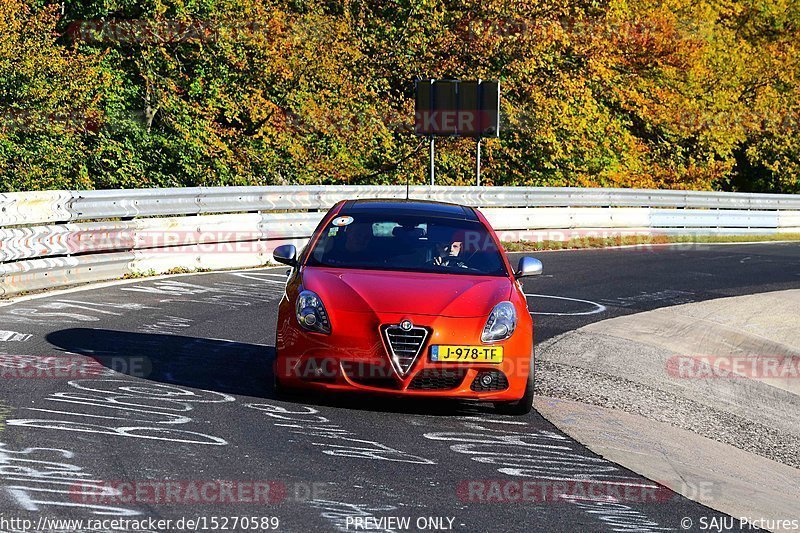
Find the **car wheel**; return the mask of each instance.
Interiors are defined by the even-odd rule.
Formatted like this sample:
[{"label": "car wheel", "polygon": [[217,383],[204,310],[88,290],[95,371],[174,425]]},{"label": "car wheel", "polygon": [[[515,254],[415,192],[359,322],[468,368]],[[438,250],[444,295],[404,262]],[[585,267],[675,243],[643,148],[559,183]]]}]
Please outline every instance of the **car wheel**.
[{"label": "car wheel", "polygon": [[532,355],[530,369],[527,380],[525,391],[523,397],[519,400],[508,402],[495,402],[495,409],[498,413],[508,415],[521,416],[531,413],[534,396],[535,377],[534,364],[534,358]]}]

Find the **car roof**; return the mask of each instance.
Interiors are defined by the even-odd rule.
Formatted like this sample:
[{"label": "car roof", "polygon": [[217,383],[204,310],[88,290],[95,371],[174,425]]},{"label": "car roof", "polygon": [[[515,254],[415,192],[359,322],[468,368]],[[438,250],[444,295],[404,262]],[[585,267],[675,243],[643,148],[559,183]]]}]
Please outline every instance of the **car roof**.
[{"label": "car roof", "polygon": [[378,199],[366,199],[362,200],[347,200],[338,214],[356,214],[361,213],[378,214],[382,213],[424,215],[432,217],[476,221],[478,217],[472,208],[455,204],[422,200]]}]

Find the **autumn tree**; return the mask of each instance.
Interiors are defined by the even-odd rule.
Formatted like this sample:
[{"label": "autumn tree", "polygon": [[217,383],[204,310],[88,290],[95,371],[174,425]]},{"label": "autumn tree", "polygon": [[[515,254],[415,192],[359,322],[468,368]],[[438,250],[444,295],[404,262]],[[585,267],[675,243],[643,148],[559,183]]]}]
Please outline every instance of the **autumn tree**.
[{"label": "autumn tree", "polygon": [[[4,189],[95,188],[202,185],[425,182],[427,165],[424,140],[412,135],[414,78],[497,78],[503,87],[501,137],[484,144],[484,182],[505,185],[603,186],[782,191],[798,191],[800,170],[799,9],[797,1],[616,0],[565,3],[552,0],[333,0],[321,3],[308,0],[76,0],[64,3],[47,0],[8,0],[0,8],[0,104],[5,114],[0,129],[0,168]],[[473,181],[474,140],[440,139],[437,154],[438,184],[469,184]]]}]

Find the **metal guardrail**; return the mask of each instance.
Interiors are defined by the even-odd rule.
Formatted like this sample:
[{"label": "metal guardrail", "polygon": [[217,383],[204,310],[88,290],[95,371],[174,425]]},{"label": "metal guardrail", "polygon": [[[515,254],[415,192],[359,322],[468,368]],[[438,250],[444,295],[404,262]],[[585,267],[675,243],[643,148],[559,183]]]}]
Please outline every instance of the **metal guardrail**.
[{"label": "metal guardrail", "polygon": [[[84,191],[54,191],[0,194],[0,226],[21,225],[132,217],[286,210],[326,210],[339,200],[351,198],[405,198],[405,186],[265,186],[261,187],[210,187]],[[409,189],[411,198],[444,201],[479,207],[663,207],[686,209],[800,210],[800,195],[791,195],[632,189],[509,187],[472,187],[414,186]]]},{"label": "metal guardrail", "polygon": [[[0,294],[14,294],[37,289],[114,278],[137,272],[163,272],[175,268],[213,268],[259,266],[270,261],[272,248],[285,242],[305,242],[327,209],[340,200],[355,198],[406,198],[405,186],[267,186],[263,187],[209,187],[88,191],[52,191],[0,194]],[[566,239],[588,231],[606,235],[622,232],[702,234],[800,232],[800,195],[787,195],[660,190],[511,187],[448,187],[412,186],[410,198],[452,202],[481,208],[503,239]],[[231,243],[238,243],[237,249],[227,249]]]}]

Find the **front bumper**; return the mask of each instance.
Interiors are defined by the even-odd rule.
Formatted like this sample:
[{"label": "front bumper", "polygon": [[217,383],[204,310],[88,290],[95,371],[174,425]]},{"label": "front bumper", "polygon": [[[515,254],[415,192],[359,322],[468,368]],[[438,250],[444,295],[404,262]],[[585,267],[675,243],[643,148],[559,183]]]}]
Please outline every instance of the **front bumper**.
[{"label": "front bumper", "polygon": [[[293,387],[346,392],[362,392],[381,395],[456,398],[495,401],[512,401],[523,397],[530,368],[533,332],[530,321],[521,320],[511,338],[498,344],[504,346],[504,360],[500,363],[443,363],[430,361],[430,346],[435,345],[481,345],[480,337],[485,321],[484,317],[456,318],[418,315],[383,314],[379,316],[360,313],[337,313],[332,333],[328,335],[310,333],[300,328],[292,314],[287,312],[279,317],[275,372],[282,384]],[[408,318],[417,326],[428,328],[430,332],[420,354],[406,373],[402,374],[395,369],[380,331],[381,325],[398,323]],[[489,385],[482,385],[480,377],[490,373],[492,379]]]}]

